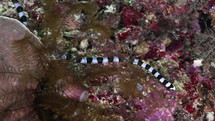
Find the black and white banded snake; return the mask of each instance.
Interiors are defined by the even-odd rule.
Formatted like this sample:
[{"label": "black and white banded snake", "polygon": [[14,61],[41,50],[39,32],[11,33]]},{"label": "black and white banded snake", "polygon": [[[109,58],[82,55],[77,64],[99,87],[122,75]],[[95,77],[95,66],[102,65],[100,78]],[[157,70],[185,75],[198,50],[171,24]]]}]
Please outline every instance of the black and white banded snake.
[{"label": "black and white banded snake", "polygon": [[[175,91],[176,89],[173,84],[168,81],[154,68],[145,62],[139,59],[123,59],[119,57],[83,57],[81,58],[75,58],[75,62],[77,63],[86,64],[100,64],[111,63],[126,62],[130,62],[131,64],[140,66],[141,68],[146,70],[151,73],[154,77],[158,79],[160,83],[166,87],[166,88],[170,90]],[[25,15],[23,7],[19,4],[18,0],[12,0],[12,3],[13,1],[15,7],[18,14],[19,19],[23,24],[27,26],[28,25],[27,21],[27,17]],[[68,56],[68,55],[65,54],[65,59],[71,59]]]}]

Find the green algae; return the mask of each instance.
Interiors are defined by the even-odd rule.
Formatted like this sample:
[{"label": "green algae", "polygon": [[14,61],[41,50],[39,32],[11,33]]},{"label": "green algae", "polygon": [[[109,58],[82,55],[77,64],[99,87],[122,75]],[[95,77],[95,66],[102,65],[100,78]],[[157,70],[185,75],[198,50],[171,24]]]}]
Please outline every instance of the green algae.
[{"label": "green algae", "polygon": [[97,40],[101,40],[99,41],[103,43],[108,39],[109,39],[112,34],[112,32],[110,28],[100,24],[99,23],[97,20],[97,18],[95,16],[98,10],[98,8],[96,4],[94,3],[88,2],[90,3],[86,3],[70,4],[65,4],[70,8],[71,8],[70,12],[73,13],[78,11],[79,10],[85,11],[84,12],[87,18],[87,20],[80,29],[82,32],[86,32],[91,31],[91,30],[101,34],[101,37]]},{"label": "green algae", "polygon": [[[62,14],[59,14],[59,13],[56,7],[57,7],[56,3],[55,1],[45,0],[43,1],[44,13],[44,18],[42,24],[43,28],[43,33],[44,33],[42,41],[49,49],[50,47],[50,51],[54,49],[56,46],[58,42],[57,38],[62,38],[62,35],[63,33],[67,35],[72,33],[64,32],[62,32],[62,26],[65,19],[66,15],[80,13],[80,10],[86,16],[87,20],[82,23],[82,25],[79,30],[81,35],[82,32],[88,32],[86,33],[94,32],[99,35],[99,38],[97,39],[98,43],[106,43],[107,41],[111,36],[113,32],[112,31],[110,28],[100,24],[95,16],[99,8],[98,8],[96,3],[92,2],[80,3],[73,3],[75,4],[69,3],[62,3],[62,5],[63,5],[69,8],[69,9],[66,13]],[[79,38],[75,38],[76,41]]]},{"label": "green algae", "polygon": [[107,41],[111,36],[113,33],[111,29],[100,24],[90,24],[82,28],[82,31],[90,31],[91,30],[97,32],[95,33],[99,33],[102,35],[98,38],[98,42],[102,44],[107,42]]},{"label": "green algae", "polygon": [[130,6],[134,6],[136,1],[137,0],[123,0],[123,1],[125,4],[126,5]]},{"label": "green algae", "polygon": [[44,16],[42,24],[42,26],[44,29],[44,33],[45,35],[42,40],[44,44],[45,45],[50,48],[52,49],[55,48],[57,42],[56,38],[59,38],[61,35],[61,28],[60,28],[62,23],[63,17],[56,9],[56,2],[52,0],[44,0],[43,3],[44,12]]},{"label": "green algae", "polygon": [[[157,60],[158,65],[161,69],[161,72],[166,73],[168,73],[168,68],[172,66],[177,67],[179,67],[179,64],[175,61],[171,59],[162,59],[158,61]],[[168,66],[165,65],[170,65]]]},{"label": "green algae", "polygon": [[80,10],[84,11],[88,17],[90,17],[89,21],[90,20],[94,20],[92,19],[93,17],[96,13],[98,9],[97,5],[95,5],[97,4],[92,2],[89,2],[85,3],[78,3],[74,4],[68,3],[62,3],[71,9],[70,10],[69,12],[76,12]]}]

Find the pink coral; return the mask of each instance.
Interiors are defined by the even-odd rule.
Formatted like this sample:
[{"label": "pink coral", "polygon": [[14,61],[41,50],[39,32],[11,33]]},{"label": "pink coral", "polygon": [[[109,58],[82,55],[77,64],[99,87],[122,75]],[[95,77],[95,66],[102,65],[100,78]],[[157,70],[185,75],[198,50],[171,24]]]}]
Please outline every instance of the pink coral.
[{"label": "pink coral", "polygon": [[128,7],[124,7],[122,11],[122,19],[125,27],[128,27],[132,25],[139,25],[138,19],[142,18],[143,17],[143,13],[141,13],[137,11],[131,6],[126,6]]},{"label": "pink coral", "polygon": [[110,3],[110,0],[101,0],[97,1],[98,6],[101,8],[105,7],[106,5]]}]

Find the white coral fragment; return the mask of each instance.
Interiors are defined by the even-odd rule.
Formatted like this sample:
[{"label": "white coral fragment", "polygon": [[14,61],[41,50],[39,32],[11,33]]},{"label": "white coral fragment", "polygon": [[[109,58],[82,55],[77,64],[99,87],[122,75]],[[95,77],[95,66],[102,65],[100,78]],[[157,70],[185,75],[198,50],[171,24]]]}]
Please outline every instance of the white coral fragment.
[{"label": "white coral fragment", "polygon": [[116,11],[116,6],[114,5],[107,5],[106,8],[107,9],[103,12],[110,13],[115,13]]},{"label": "white coral fragment", "polygon": [[196,59],[195,61],[194,59],[193,65],[194,67],[198,67],[202,66],[202,63],[203,59]]},{"label": "white coral fragment", "polygon": [[207,120],[208,121],[214,121],[214,112],[207,112],[206,116]]}]

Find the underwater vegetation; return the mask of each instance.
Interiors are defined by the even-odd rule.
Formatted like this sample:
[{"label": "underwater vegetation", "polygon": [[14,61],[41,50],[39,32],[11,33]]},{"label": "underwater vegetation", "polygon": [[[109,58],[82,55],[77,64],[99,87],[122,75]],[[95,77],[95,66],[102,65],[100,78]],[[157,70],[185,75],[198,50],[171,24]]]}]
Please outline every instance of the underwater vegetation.
[{"label": "underwater vegetation", "polygon": [[[24,9],[29,25],[26,27],[19,22],[13,3],[7,0],[0,0],[0,119],[3,121],[74,121],[195,121],[215,121],[215,52],[215,35],[214,31],[215,27],[215,0],[120,0],[33,0],[18,0]],[[166,88],[151,74],[137,66],[124,62],[116,63],[94,64],[86,64],[74,63],[73,57],[93,57],[113,56],[137,58],[145,61],[151,65],[157,70],[170,82],[176,87],[176,91],[171,91]],[[71,57],[69,61],[61,58],[66,53]]]}]

